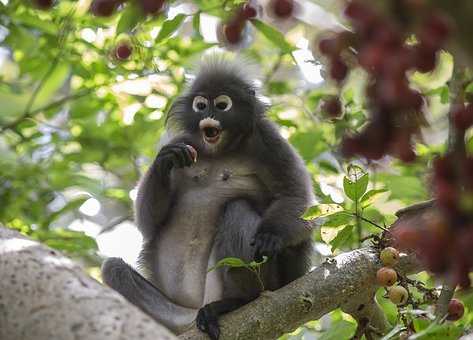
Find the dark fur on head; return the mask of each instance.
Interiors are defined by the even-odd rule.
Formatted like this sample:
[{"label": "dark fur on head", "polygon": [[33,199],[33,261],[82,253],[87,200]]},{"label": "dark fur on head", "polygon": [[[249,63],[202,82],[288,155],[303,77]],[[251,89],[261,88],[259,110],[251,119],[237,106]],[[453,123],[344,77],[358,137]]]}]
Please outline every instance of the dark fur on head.
[{"label": "dark fur on head", "polygon": [[[251,134],[258,120],[263,118],[267,106],[256,96],[257,88],[253,80],[249,76],[252,68],[249,64],[235,61],[224,55],[216,54],[204,58],[198,67],[198,71],[194,79],[189,83],[185,92],[173,104],[168,114],[166,123],[169,130],[188,133],[195,138],[199,135],[199,122],[208,117],[216,120],[220,123],[222,130],[222,141],[218,147],[219,150],[227,149],[231,141],[233,147],[236,141],[242,141],[244,137]],[[222,112],[213,107],[213,100],[220,95],[226,95],[230,97],[233,103],[230,111]],[[192,106],[195,96],[203,96],[209,100],[210,106],[208,112],[195,112]]]}]

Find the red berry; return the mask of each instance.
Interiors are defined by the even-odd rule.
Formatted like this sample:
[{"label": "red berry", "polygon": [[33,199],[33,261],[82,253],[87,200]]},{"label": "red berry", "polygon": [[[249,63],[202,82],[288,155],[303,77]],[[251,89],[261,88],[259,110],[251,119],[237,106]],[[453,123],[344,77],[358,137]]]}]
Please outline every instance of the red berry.
[{"label": "red berry", "polygon": [[35,6],[39,8],[44,10],[49,9],[53,6],[54,2],[54,0],[34,0],[34,2]]},{"label": "red berry", "polygon": [[433,166],[436,179],[447,180],[451,179],[456,175],[452,166],[451,159],[447,156],[443,156],[445,157],[440,157],[436,158],[433,162]]},{"label": "red berry", "polygon": [[327,56],[331,57],[335,57],[339,55],[342,51],[344,49],[350,46],[354,41],[354,37],[352,33],[348,31],[343,31],[333,36],[324,38],[319,41],[318,46],[321,53]]},{"label": "red berry", "polygon": [[377,283],[380,285],[384,287],[388,287],[393,285],[397,280],[397,275],[396,271],[391,268],[386,267],[382,267],[384,268],[379,269],[376,274]]},{"label": "red berry", "polygon": [[442,47],[449,35],[450,31],[450,23],[445,16],[435,13],[437,14],[431,14],[428,18],[423,24],[422,28],[419,34],[419,39],[421,43],[433,49],[438,49]]},{"label": "red berry", "polygon": [[448,313],[447,320],[455,321],[461,319],[464,314],[464,306],[462,302],[456,299],[452,299],[449,303],[448,308]]},{"label": "red berry", "polygon": [[141,5],[143,10],[145,14],[155,14],[159,12],[162,8],[164,4],[165,0],[140,0]]},{"label": "red berry", "polygon": [[376,74],[382,71],[385,62],[389,52],[382,45],[375,44],[368,45],[361,49],[358,55],[359,65],[369,72],[376,73]]},{"label": "red berry", "polygon": [[279,17],[280,18],[286,18],[290,17],[293,13],[294,9],[294,1],[292,0],[272,0],[270,4],[270,5],[275,16]]},{"label": "red berry", "polygon": [[455,107],[451,112],[451,116],[456,128],[460,130],[465,130],[472,126],[473,124],[473,108],[471,104],[467,106],[466,107],[462,105]]},{"label": "red berry", "polygon": [[422,232],[416,229],[409,225],[403,225],[397,227],[393,229],[391,233],[393,237],[395,243],[398,248],[406,250],[410,250],[416,248],[418,244],[422,238]]},{"label": "red berry", "polygon": [[122,43],[116,47],[115,54],[117,59],[121,60],[125,60],[129,58],[132,52],[132,46],[126,43]]},{"label": "red berry", "polygon": [[242,15],[247,19],[255,18],[257,15],[257,9],[249,3],[246,3],[243,7],[241,11],[242,11]]},{"label": "red berry", "polygon": [[242,38],[242,35],[243,25],[242,25],[238,23],[231,23],[227,25],[224,25],[224,32],[225,38],[229,44],[236,44],[240,42]]},{"label": "red berry", "polygon": [[117,0],[94,0],[91,5],[90,9],[93,14],[97,16],[108,17],[106,16],[111,16],[116,9],[119,3]]},{"label": "red berry", "polygon": [[196,162],[197,160],[198,153],[197,152],[194,147],[190,145],[186,145],[186,146],[189,150],[192,156],[193,161]]},{"label": "red berry", "polygon": [[339,58],[337,57],[331,58],[330,73],[331,78],[332,78],[338,82],[339,82],[343,81],[346,77],[348,72],[348,68],[346,64]]},{"label": "red berry", "polygon": [[322,107],[322,111],[328,114],[331,118],[336,118],[340,116],[342,112],[342,106],[340,101],[338,97],[331,97],[331,98],[323,102]]},{"label": "red berry", "polygon": [[457,202],[458,202],[459,194],[455,186],[445,181],[437,180],[435,184],[436,188],[436,197],[440,205],[445,208],[450,210],[455,209]]},{"label": "red berry", "polygon": [[430,72],[434,70],[436,65],[437,54],[437,50],[422,44],[420,44],[415,47],[414,51],[413,60],[414,65],[417,69],[419,71],[423,73]]}]

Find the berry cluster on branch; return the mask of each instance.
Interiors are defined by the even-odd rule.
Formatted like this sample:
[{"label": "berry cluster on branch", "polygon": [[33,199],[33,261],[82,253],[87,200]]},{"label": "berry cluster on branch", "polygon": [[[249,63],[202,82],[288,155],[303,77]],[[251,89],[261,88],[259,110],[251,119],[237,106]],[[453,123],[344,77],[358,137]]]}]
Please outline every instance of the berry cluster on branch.
[{"label": "berry cluster on branch", "polygon": [[[414,71],[429,72],[435,68],[438,54],[445,44],[451,30],[449,21],[440,13],[427,11],[419,13],[422,18],[415,32],[409,30],[395,18],[380,14],[371,6],[359,0],[353,0],[346,6],[345,15],[353,26],[353,32],[345,31],[319,41],[319,50],[328,58],[330,65],[330,77],[341,85],[349,73],[349,61],[353,60],[368,73],[369,80],[366,90],[368,101],[370,118],[369,122],[359,134],[345,137],[342,143],[342,151],[345,156],[359,155],[368,159],[377,160],[389,153],[407,163],[415,160],[416,156],[412,146],[412,140],[425,122],[423,114],[423,98],[420,92],[410,87],[408,75]],[[413,33],[417,42],[411,43]]]}]

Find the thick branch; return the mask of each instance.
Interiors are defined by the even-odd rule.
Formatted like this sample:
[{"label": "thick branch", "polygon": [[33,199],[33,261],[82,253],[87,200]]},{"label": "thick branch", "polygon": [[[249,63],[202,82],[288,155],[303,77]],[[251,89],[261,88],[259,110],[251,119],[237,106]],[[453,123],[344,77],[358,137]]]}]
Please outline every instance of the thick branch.
[{"label": "thick branch", "polygon": [[128,302],[117,293],[89,277],[79,266],[55,251],[25,237],[14,231],[0,227],[0,339],[17,340],[27,339],[44,340],[77,340],[147,339],[151,340],[166,339],[177,339],[170,332]]},{"label": "thick branch", "polygon": [[[232,339],[273,339],[296,328],[307,321],[318,319],[325,314],[339,307],[352,314],[359,320],[363,318],[368,318],[372,327],[384,331],[387,324],[374,301],[374,293],[377,287],[375,280],[376,272],[381,266],[376,253],[370,248],[362,248],[338,256],[326,262],[303,277],[274,292],[266,292],[256,300],[238,310],[223,317],[221,321],[221,340]],[[419,267],[414,257],[410,256],[403,256],[397,269],[401,272],[406,273],[416,272]],[[194,328],[179,337],[184,340],[208,339],[206,335]]]}]

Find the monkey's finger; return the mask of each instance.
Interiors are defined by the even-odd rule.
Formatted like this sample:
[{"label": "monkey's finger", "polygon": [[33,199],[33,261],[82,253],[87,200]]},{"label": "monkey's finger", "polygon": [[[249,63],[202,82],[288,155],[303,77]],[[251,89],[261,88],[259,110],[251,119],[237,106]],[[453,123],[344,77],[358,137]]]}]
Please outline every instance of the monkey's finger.
[{"label": "monkey's finger", "polygon": [[185,166],[187,161],[185,151],[180,147],[177,146],[172,149],[173,159],[175,163],[174,165],[177,167],[181,168]]},{"label": "monkey's finger", "polygon": [[185,154],[185,159],[186,161],[185,166],[191,166],[195,161],[194,162],[194,157],[192,153],[192,152],[188,146],[187,144],[186,146],[183,150],[184,156]]},{"label": "monkey's finger", "polygon": [[[185,166],[189,166],[193,164],[194,162],[194,156],[193,151],[195,152],[195,156],[197,154],[194,148],[184,143],[177,143],[176,146],[179,153],[183,160],[183,163],[180,164],[181,167]],[[191,148],[193,149],[191,151],[190,147]]]}]

